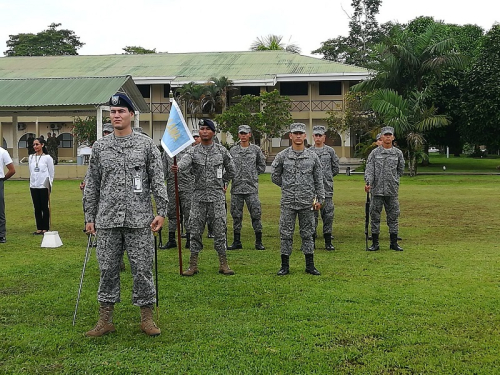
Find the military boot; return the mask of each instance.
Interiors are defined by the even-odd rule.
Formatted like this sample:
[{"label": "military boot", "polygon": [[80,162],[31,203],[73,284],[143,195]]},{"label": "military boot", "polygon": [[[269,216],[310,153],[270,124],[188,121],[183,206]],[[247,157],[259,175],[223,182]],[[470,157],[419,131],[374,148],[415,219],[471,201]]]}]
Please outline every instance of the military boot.
[{"label": "military boot", "polygon": [[103,335],[111,332],[115,332],[115,328],[112,321],[113,316],[114,304],[101,303],[99,309],[99,319],[95,327],[91,330],[85,333],[86,336],[93,337],[99,337]]},{"label": "military boot", "polygon": [[191,253],[190,257],[189,268],[181,274],[184,276],[192,276],[198,273],[199,272],[197,264],[198,262],[198,253]]},{"label": "military boot", "polygon": [[186,241],[185,248],[188,249],[190,248],[190,233],[188,232],[187,231],[185,235],[186,237]]},{"label": "military boot", "polygon": [[280,276],[289,274],[289,255],[281,254],[281,267],[277,274],[278,275]]},{"label": "military boot", "polygon": [[332,244],[332,237],[331,233],[326,233],[324,234],[325,248],[326,250],[331,251],[335,250],[335,248]]},{"label": "military boot", "polygon": [[176,248],[177,246],[177,244],[175,238],[175,232],[169,232],[169,237],[168,241],[165,245],[160,247],[162,249],[167,249]]},{"label": "military boot", "polygon": [[229,247],[228,245],[227,250],[231,250],[242,249],[241,236],[241,234],[237,232],[234,232],[234,238],[233,242]]},{"label": "military boot", "polygon": [[226,275],[234,275],[235,273],[228,265],[226,255],[224,254],[219,254],[219,263],[220,261],[219,273]]},{"label": "military boot", "polygon": [[156,336],[160,335],[161,331],[156,325],[153,319],[153,305],[140,306],[141,322],[141,330],[149,336]]},{"label": "military boot", "polygon": [[366,250],[369,251],[375,251],[379,250],[379,234],[372,233],[372,246],[371,246]]},{"label": "military boot", "polygon": [[390,233],[390,249],[397,251],[403,251],[403,248],[400,247],[397,242],[398,241],[398,237],[397,233]]},{"label": "military boot", "polygon": [[314,255],[312,254],[305,254],[305,258],[306,264],[305,272],[314,275],[321,275],[319,271],[315,268],[314,261]]},{"label": "military boot", "polygon": [[256,232],[255,235],[256,239],[255,244],[255,249],[258,250],[265,250],[265,248],[263,244],[262,243],[262,232]]}]

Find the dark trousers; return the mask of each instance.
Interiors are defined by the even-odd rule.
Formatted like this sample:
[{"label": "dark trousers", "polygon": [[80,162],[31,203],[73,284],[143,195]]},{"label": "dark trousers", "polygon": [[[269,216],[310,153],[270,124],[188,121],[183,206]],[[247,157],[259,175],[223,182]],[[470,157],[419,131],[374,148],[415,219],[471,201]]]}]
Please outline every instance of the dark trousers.
[{"label": "dark trousers", "polygon": [[4,181],[0,179],[0,237],[5,237],[6,235],[6,223],[5,212],[4,191]]},{"label": "dark trousers", "polygon": [[49,197],[48,189],[44,188],[30,188],[34,209],[37,230],[49,230],[49,218],[50,216],[49,211],[49,207],[48,203]]}]

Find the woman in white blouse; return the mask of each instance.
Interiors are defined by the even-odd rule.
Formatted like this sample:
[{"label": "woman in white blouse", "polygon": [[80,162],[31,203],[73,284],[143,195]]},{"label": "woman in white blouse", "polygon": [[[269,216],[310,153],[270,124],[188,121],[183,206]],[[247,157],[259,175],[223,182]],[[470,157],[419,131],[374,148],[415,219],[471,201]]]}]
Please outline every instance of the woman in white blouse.
[{"label": "woman in white blouse", "polygon": [[49,196],[54,176],[54,165],[52,157],[48,153],[46,146],[46,141],[42,138],[36,138],[33,143],[35,153],[29,156],[30,184],[30,189],[33,203],[37,230],[32,234],[41,235],[49,230],[50,217],[49,204]]}]

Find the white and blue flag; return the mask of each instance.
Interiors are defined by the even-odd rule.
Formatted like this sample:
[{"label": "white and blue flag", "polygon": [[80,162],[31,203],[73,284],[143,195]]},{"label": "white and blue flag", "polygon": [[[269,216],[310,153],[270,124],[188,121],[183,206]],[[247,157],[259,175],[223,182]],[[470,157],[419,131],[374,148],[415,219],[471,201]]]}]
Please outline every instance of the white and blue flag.
[{"label": "white and blue flag", "polygon": [[165,131],[160,144],[170,157],[173,157],[190,145],[194,142],[194,140],[183,117],[180,109],[175,100],[171,99],[171,107],[169,116]]}]

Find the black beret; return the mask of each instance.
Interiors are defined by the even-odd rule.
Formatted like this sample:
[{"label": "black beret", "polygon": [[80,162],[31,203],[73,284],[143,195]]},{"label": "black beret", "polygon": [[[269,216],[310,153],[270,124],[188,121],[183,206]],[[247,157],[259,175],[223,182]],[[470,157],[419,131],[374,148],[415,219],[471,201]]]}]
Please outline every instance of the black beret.
[{"label": "black beret", "polygon": [[215,134],[216,130],[215,125],[212,120],[208,119],[203,119],[201,120],[200,120],[199,124],[200,128],[202,126],[208,126]]},{"label": "black beret", "polygon": [[121,93],[117,93],[111,97],[109,101],[109,105],[113,107],[125,107],[129,109],[130,111],[134,111],[134,109],[133,105],[131,101],[125,94]]}]

